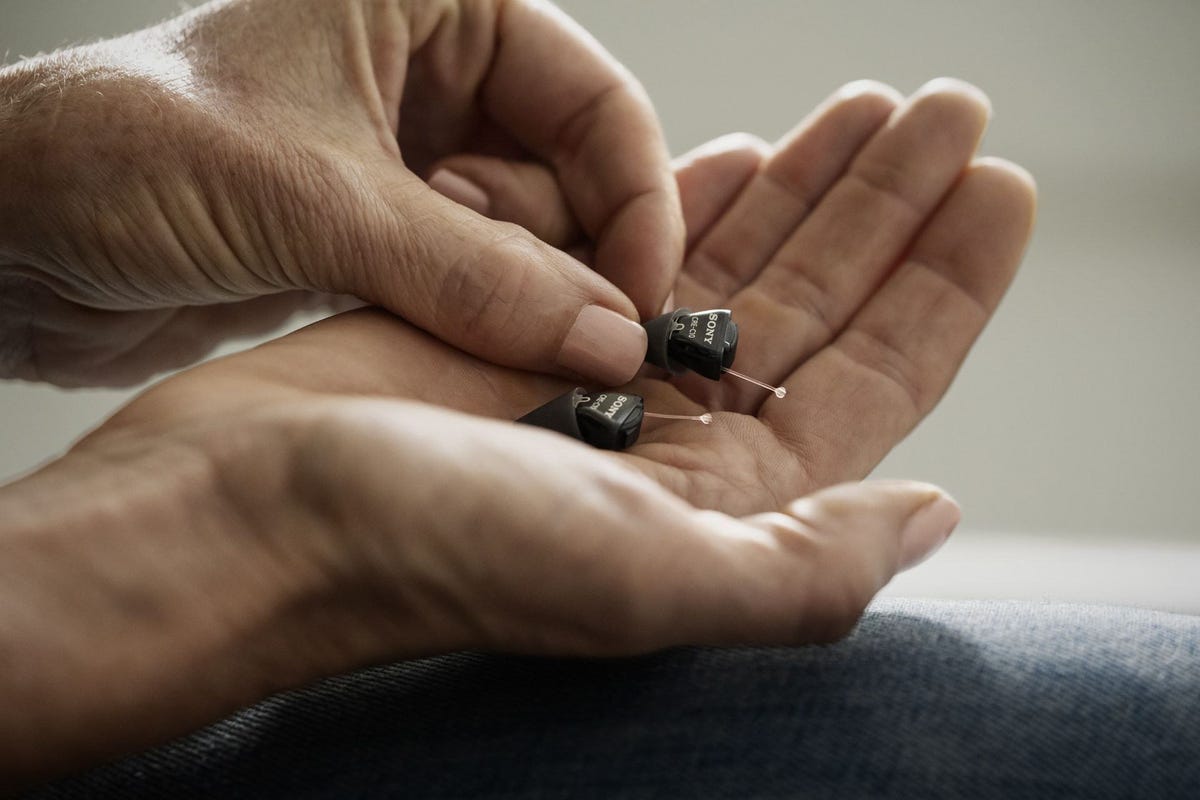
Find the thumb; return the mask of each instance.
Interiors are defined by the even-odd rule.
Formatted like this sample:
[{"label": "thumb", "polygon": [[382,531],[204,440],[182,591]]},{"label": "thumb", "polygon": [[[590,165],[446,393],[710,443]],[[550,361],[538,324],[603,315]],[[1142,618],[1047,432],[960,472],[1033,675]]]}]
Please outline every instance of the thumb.
[{"label": "thumb", "polygon": [[[634,378],[646,355],[646,338],[632,301],[600,275],[516,225],[490,220],[435,191],[414,177],[392,191],[383,230],[371,230],[366,235],[385,239],[382,250],[394,268],[365,270],[362,295],[449,343],[492,362],[523,369],[579,376],[606,386],[619,386]],[[381,215],[369,214],[364,220],[379,220]]]},{"label": "thumb", "polygon": [[784,510],[734,520],[710,513],[692,523],[706,529],[708,547],[690,549],[691,575],[704,578],[688,582],[692,591],[681,593],[669,626],[680,642],[792,644],[833,641],[849,633],[874,595],[898,572],[923,560],[943,543],[960,518],[960,508],[949,496],[931,484],[906,481],[880,481],[837,485],[790,503]]}]

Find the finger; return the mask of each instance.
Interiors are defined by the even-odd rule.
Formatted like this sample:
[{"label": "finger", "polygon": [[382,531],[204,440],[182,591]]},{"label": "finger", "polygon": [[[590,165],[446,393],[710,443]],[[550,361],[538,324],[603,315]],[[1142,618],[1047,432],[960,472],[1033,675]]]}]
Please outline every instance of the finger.
[{"label": "finger", "polygon": [[351,232],[351,245],[360,249],[368,245],[372,256],[403,265],[403,270],[358,268],[352,290],[361,297],[385,307],[445,341],[493,363],[535,371],[577,376],[609,387],[624,384],[639,370],[646,352],[646,337],[632,303],[616,288],[581,263],[515,225],[489,220],[436,192],[418,179],[390,172],[374,177],[385,211],[372,203],[351,217],[366,227]]},{"label": "finger", "polygon": [[[579,230],[553,171],[541,164],[473,155],[459,155],[444,159],[437,164],[428,182],[431,187],[462,205],[491,218],[518,224],[549,244],[563,249],[576,241]],[[707,143],[673,161],[689,242],[698,239],[722,215],[768,155],[771,148],[759,138],[748,134],[730,134]]]},{"label": "finger", "polygon": [[531,152],[552,164],[576,218],[596,245],[596,269],[629,295],[643,317],[658,314],[682,264],[684,229],[663,135],[644,90],[583,29],[548,3],[524,0],[507,4],[501,19],[496,55],[481,93],[486,110]]},{"label": "finger", "polygon": [[760,272],[779,247],[796,228],[830,186],[844,172],[855,154],[886,120],[902,99],[893,88],[871,81],[857,81],[838,90],[778,143],[775,153],[748,184],[732,206],[694,247],[689,247],[684,269],[689,284],[696,283],[696,304],[705,307],[718,306]]},{"label": "finger", "polygon": [[[773,384],[787,376],[797,363],[831,340],[895,265],[934,209],[966,168],[984,130],[990,112],[986,98],[973,86],[941,78],[918,91],[863,148],[848,170],[773,257],[761,274],[730,303],[738,319],[755,320],[746,330],[739,350],[738,369]],[[733,408],[753,410],[761,399],[761,393],[733,389]]]},{"label": "finger", "polygon": [[689,249],[706,234],[711,227],[727,210],[772,151],[770,145],[758,137],[747,133],[735,133],[722,136],[701,145],[673,160],[672,165],[679,190]]},{"label": "finger", "polygon": [[645,601],[664,610],[651,627],[651,646],[690,643],[727,644],[751,643],[796,644],[836,640],[850,631],[870,600],[896,573],[925,559],[944,542],[961,517],[957,504],[934,485],[904,481],[885,481],[837,485],[793,502],[780,511],[735,520],[713,512],[698,512],[687,518],[687,530],[663,530],[638,554],[650,593]]},{"label": "finger", "polygon": [[546,243],[561,249],[575,242],[579,235],[579,228],[553,171],[542,164],[477,155],[455,155],[442,160],[436,165],[428,180],[430,186],[445,196],[484,216],[519,225]]},{"label": "finger", "polygon": [[802,403],[766,403],[760,416],[803,459],[816,486],[865,475],[938,402],[1014,276],[1033,226],[1036,191],[1031,177],[1019,167],[997,159],[980,159],[973,165],[914,244],[908,257],[856,316],[835,342],[801,365],[786,382],[790,397],[804,398]]}]

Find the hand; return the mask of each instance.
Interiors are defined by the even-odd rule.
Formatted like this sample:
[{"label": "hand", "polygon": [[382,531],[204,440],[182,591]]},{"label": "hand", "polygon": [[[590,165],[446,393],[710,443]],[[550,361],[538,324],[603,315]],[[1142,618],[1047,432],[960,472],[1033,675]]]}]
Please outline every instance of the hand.
[{"label": "hand", "polygon": [[[467,648],[554,654],[619,655],[684,643],[795,643],[833,639],[849,629],[869,598],[899,569],[916,562],[942,542],[957,519],[957,507],[932,486],[902,482],[842,486],[743,520],[695,509],[620,461],[549,432],[395,400],[324,395],[269,381],[247,380],[242,359],[231,357],[200,380],[172,378],[134,402],[57,463],[0,491],[0,652],[13,654],[0,682],[0,787],[162,742],[279,690],[378,661]],[[280,343],[281,364],[303,352]]]},{"label": "hand", "polygon": [[[742,331],[736,368],[789,389],[783,401],[738,380],[638,378],[627,388],[646,397],[647,409],[669,413],[717,412],[713,424],[646,422],[640,442],[625,459],[694,505],[740,515],[774,509],[783,501],[841,481],[861,479],[934,407],[1014,276],[1032,227],[1035,198],[1033,182],[1021,168],[997,159],[972,159],[989,114],[987,101],[975,88],[945,80],[931,83],[906,101],[881,84],[854,83],[835,94],[772,149],[741,136],[717,141],[680,160],[677,174],[688,227],[688,256],[676,292],[678,304],[692,308],[731,307]],[[238,370],[247,377],[303,385],[313,390],[398,395],[513,420],[571,385],[485,364],[376,314],[357,314],[331,320],[246,356]],[[511,174],[472,173],[502,207],[538,220],[568,219],[549,182],[505,183]]]},{"label": "hand", "polygon": [[[270,329],[313,292],[350,294],[385,307],[447,341],[495,363],[622,383],[637,370],[645,346],[636,315],[658,312],[681,264],[683,229],[661,132],[642,90],[588,35],[553,7],[533,0],[474,3],[329,3],[318,0],[239,0],[212,4],[145,32],[33,60],[0,73],[0,281],[0,373],[61,383],[128,383],[195,358],[225,335]],[[582,228],[597,240],[595,272],[515,226],[492,221],[430,189],[426,182],[437,159],[471,151],[547,165]],[[444,190],[486,211],[462,180],[443,170],[431,179]]]}]

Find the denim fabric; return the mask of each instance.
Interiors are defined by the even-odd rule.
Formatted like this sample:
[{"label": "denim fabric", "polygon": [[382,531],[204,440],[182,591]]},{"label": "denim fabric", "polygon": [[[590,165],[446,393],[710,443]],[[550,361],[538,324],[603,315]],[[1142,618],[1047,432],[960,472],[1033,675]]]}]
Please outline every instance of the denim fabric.
[{"label": "denim fabric", "polygon": [[830,647],[679,649],[636,659],[582,661],[459,654],[368,669],[272,698],[177,742],[33,792],[34,798],[958,798],[1087,797],[1200,798],[1200,619],[1141,610],[1053,605],[889,600],[876,603],[851,638]]}]

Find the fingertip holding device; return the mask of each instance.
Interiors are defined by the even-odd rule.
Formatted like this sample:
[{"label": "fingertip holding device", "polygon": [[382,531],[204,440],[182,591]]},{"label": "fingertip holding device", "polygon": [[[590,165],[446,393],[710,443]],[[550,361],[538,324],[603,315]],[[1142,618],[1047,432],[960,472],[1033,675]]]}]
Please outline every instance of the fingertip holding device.
[{"label": "fingertip holding device", "polygon": [[648,341],[646,361],[667,370],[673,374],[679,374],[689,369],[711,380],[719,380],[724,369],[732,366],[736,353],[738,341],[738,326],[733,322],[730,310],[720,309],[694,313],[684,307],[643,323]]},{"label": "fingertip holding device", "polygon": [[739,330],[729,309],[718,309],[696,312],[686,308],[681,308],[643,323],[648,342],[646,362],[676,374],[689,370],[715,381],[728,374],[771,391],[778,398],[786,397],[786,387],[776,387],[733,370],[732,366],[737,350]]},{"label": "fingertip holding device", "polygon": [[520,418],[517,422],[553,430],[601,449],[612,450],[623,450],[633,445],[639,437],[643,421],[645,417],[681,420],[693,420],[708,424],[712,421],[712,414],[690,415],[660,414],[644,411],[644,400],[641,396],[613,391],[589,393],[580,386],[557,397]]},{"label": "fingertip holding device", "polygon": [[[778,399],[786,396],[786,388],[773,386],[731,369],[737,350],[739,330],[729,309],[719,309],[697,312],[681,308],[644,323],[648,343],[645,361],[677,375],[689,370],[715,381],[728,374],[771,391]],[[713,420],[712,414],[688,415],[646,412],[643,397],[612,390],[590,393],[580,386],[523,415],[517,422],[553,430],[601,449],[620,451],[632,446],[638,440],[644,418],[698,421],[708,426]]]}]

